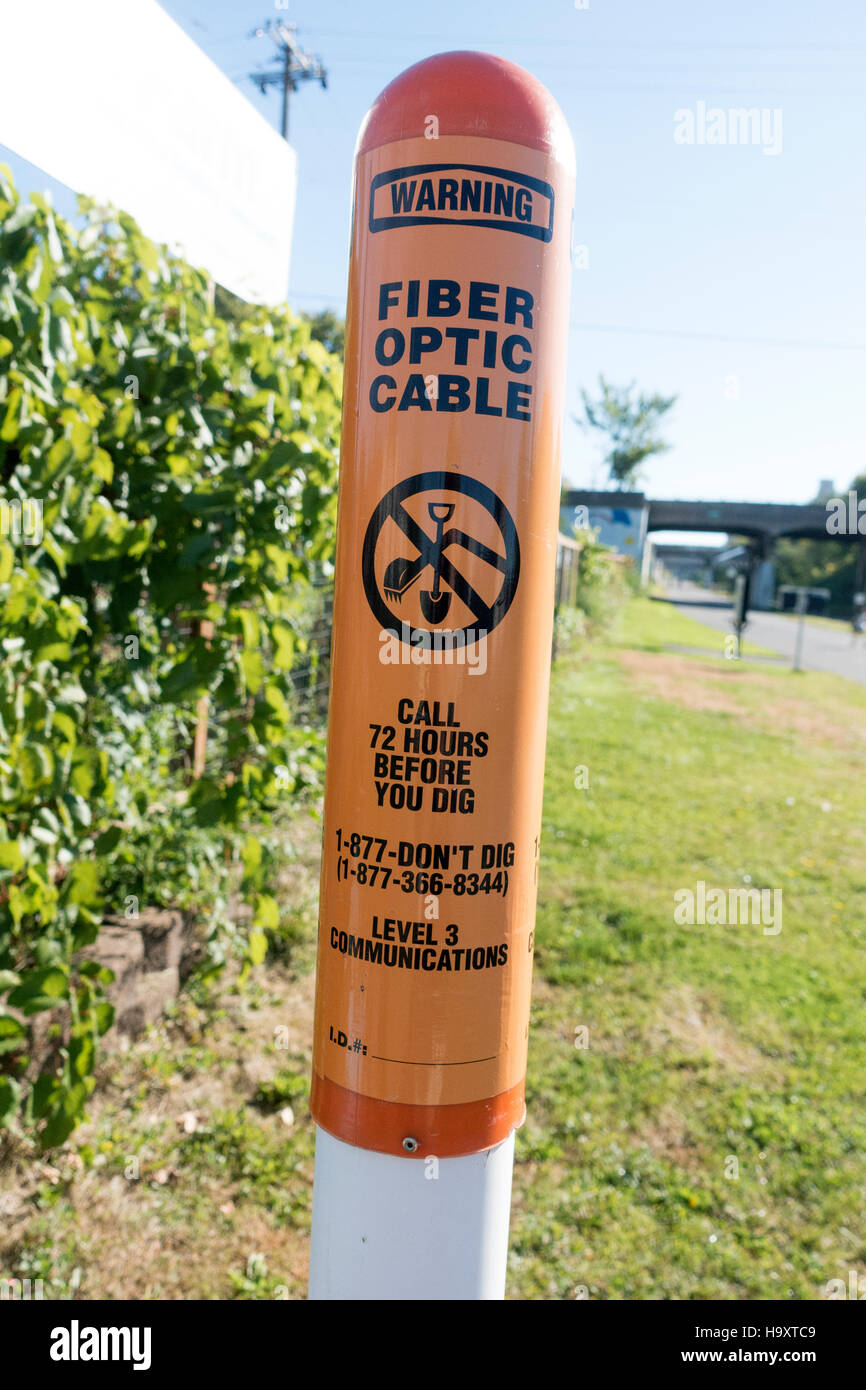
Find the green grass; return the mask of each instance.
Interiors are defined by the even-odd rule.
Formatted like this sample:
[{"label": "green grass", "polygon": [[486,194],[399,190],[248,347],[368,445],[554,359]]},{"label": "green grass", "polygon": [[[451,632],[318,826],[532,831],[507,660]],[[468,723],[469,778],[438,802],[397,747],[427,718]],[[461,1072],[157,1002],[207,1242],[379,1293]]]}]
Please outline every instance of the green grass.
[{"label": "green grass", "polygon": [[[508,1291],[511,1299],[819,1299],[829,1279],[866,1272],[864,1227],[866,924],[866,689],[838,678],[665,652],[667,641],[718,649],[719,636],[664,605],[636,599],[611,640],[562,657],[552,680],[526,1123],[518,1134]],[[304,1298],[312,1181],[313,1127],[306,1108],[312,999],[311,966],[318,834],[312,822],[297,830],[298,873],[285,888],[302,944],[267,966],[242,993],[226,981],[182,997],[172,1018],[104,1066],[87,1126],[45,1164],[34,1156],[4,1186],[16,1198],[0,1235],[0,1271],[44,1280],[47,1298]],[[759,927],[678,926],[672,914],[678,888],[742,886],[783,889],[783,930],[766,936]],[[588,768],[589,788],[574,787],[579,766]],[[274,1045],[281,1027],[291,1034],[284,1050]]]},{"label": "green grass", "polygon": [[[649,598],[639,598],[632,601],[618,616],[615,634],[623,645],[646,651],[664,651],[673,646],[703,648],[724,657],[729,633],[709,627],[683,613],[674,604]],[[744,655],[761,656],[772,656],[777,654],[768,649],[745,640],[742,650]]]},{"label": "green grass", "polygon": [[[565,1298],[582,1289],[597,1298],[819,1298],[827,1280],[866,1266],[862,1221],[866,1122],[863,1111],[866,908],[866,759],[845,731],[866,727],[866,691],[842,680],[726,667],[725,692],[743,712],[710,713],[673,704],[628,678],[609,648],[555,672],[551,703],[527,1125],[519,1134],[510,1288],[514,1298]],[[747,876],[752,885],[783,888],[783,927],[774,937],[755,927],[677,926],[673,919],[673,893],[703,880],[712,887],[741,887]],[[621,641],[656,653],[685,620],[662,605],[637,602],[623,621]],[[773,701],[784,711],[830,707],[834,713],[809,741],[772,711]],[[589,789],[574,789],[575,766],[589,767]],[[575,1048],[575,1027],[588,1027],[588,1047]],[[711,663],[704,663],[708,681],[719,680]],[[648,657],[662,669],[673,658]]]}]

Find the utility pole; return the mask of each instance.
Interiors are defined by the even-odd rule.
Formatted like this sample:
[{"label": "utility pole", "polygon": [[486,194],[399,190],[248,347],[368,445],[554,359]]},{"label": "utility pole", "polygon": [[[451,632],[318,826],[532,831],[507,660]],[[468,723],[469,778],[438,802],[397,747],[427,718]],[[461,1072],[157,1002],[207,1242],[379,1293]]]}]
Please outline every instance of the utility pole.
[{"label": "utility pole", "polygon": [[281,134],[287,141],[289,130],[289,109],[290,93],[297,91],[301,81],[319,80],[323,88],[327,89],[327,72],[318,56],[302,50],[296,40],[296,24],[270,20],[252,32],[251,37],[269,36],[277,49],[281,59],[279,70],[268,72],[255,72],[248,75],[264,95],[271,86],[279,86],[282,90]]}]

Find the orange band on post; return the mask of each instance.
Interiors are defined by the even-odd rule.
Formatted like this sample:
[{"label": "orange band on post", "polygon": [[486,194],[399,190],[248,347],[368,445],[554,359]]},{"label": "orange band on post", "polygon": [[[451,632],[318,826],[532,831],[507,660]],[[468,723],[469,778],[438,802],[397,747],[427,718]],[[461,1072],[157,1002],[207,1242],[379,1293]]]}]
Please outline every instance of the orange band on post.
[{"label": "orange band on post", "polygon": [[[453,1157],[476,1151],[480,1133],[486,1136],[487,1147],[493,1147],[504,1140],[525,1118],[524,1083],[520,1083],[508,1091],[485,1100],[441,1106],[414,1106],[383,1101],[348,1090],[314,1073],[311,1096],[311,1108],[319,1125],[343,1141],[363,1148],[404,1157]],[[407,1146],[405,1140],[413,1141],[417,1147]]]}]

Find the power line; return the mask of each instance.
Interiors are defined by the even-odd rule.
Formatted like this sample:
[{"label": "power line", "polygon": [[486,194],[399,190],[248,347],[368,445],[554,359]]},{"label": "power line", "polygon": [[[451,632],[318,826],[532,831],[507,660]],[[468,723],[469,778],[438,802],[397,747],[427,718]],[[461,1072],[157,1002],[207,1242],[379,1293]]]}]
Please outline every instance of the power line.
[{"label": "power line", "polygon": [[[460,36],[460,43],[492,45],[549,46],[560,48],[574,43],[586,51],[630,50],[655,52],[659,51],[771,53],[801,53],[806,55],[832,53],[866,53],[866,45],[847,44],[833,45],[801,45],[694,43],[686,41],[669,41],[654,43],[617,40],[588,42],[583,39],[559,35],[546,38],[520,35],[486,35],[482,40]],[[398,34],[391,32],[358,31],[317,29],[319,33],[331,37],[409,42],[443,42],[443,34]]]},{"label": "power line", "polygon": [[569,331],[581,331],[632,334],[726,343],[738,345],[749,345],[816,350],[866,352],[866,344],[777,338],[772,337],[737,335],[698,331],[580,323],[571,321],[569,325]]},{"label": "power line", "polygon": [[263,26],[253,31],[251,37],[261,37],[267,34],[275,45],[282,60],[281,66],[277,71],[252,73],[248,75],[264,95],[271,86],[280,86],[282,93],[281,133],[287,141],[289,128],[289,93],[297,91],[301,81],[318,79],[323,88],[327,88],[327,72],[318,56],[301,49],[296,40],[297,25],[285,22],[268,20]]}]

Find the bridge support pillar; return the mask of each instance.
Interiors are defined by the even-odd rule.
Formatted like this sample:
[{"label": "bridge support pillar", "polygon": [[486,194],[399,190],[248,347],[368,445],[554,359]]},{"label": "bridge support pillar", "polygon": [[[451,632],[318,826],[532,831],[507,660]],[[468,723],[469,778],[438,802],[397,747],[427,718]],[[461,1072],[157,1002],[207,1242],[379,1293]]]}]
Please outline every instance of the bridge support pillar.
[{"label": "bridge support pillar", "polygon": [[652,564],[654,556],[654,544],[650,535],[646,535],[643,545],[643,550],[641,560],[641,583],[645,587],[651,582],[652,574]]},{"label": "bridge support pillar", "polygon": [[752,579],[751,596],[751,607],[757,610],[766,611],[772,608],[775,591],[775,561],[773,552],[774,548],[772,541],[767,541],[763,546],[760,558],[756,561]]}]

